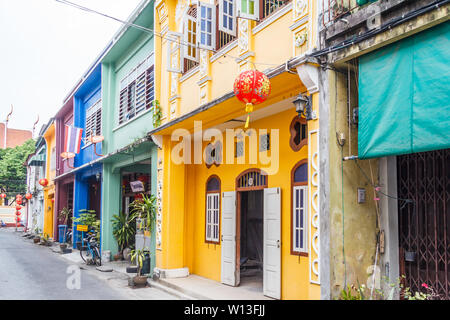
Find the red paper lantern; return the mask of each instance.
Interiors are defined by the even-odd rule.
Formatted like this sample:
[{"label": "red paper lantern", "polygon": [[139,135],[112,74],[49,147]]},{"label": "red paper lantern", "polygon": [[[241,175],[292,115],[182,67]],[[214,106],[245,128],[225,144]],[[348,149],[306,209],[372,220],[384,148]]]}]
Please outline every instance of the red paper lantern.
[{"label": "red paper lantern", "polygon": [[17,215],[15,216],[20,216],[22,214],[18,211],[17,210],[15,214]]},{"label": "red paper lantern", "polygon": [[17,205],[16,208],[17,211],[19,211],[23,208],[19,205]]},{"label": "red paper lantern", "polygon": [[261,103],[265,101],[269,95],[271,91],[271,85],[269,80],[267,76],[263,73],[259,71],[255,70],[248,70],[250,71],[245,71],[239,74],[235,81],[233,90],[236,97],[242,102],[246,103],[247,121],[246,119],[245,128],[247,128],[249,123],[249,118],[250,114],[253,110],[253,105]]},{"label": "red paper lantern", "polygon": [[23,199],[22,195],[18,194],[17,196],[16,194],[16,199]]},{"label": "red paper lantern", "polygon": [[21,205],[22,203],[22,199],[17,199],[16,202],[16,204]]},{"label": "red paper lantern", "polygon": [[48,180],[44,178],[42,179],[40,179],[39,182],[40,185],[45,187],[46,186],[48,185]]},{"label": "red paper lantern", "polygon": [[17,217],[16,220],[18,223],[21,221],[20,217]]},{"label": "red paper lantern", "polygon": [[32,198],[32,194],[31,193],[27,193],[25,196],[26,199],[29,200]]},{"label": "red paper lantern", "polygon": [[8,196],[4,193],[2,193],[1,195],[0,193],[0,198],[4,199]]}]

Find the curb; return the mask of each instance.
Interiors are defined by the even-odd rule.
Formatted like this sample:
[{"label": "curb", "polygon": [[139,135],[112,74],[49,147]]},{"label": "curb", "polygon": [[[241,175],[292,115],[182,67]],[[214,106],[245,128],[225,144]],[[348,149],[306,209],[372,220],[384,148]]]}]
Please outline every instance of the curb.
[{"label": "curb", "polygon": [[198,300],[198,298],[192,296],[185,293],[184,290],[179,290],[171,287],[165,284],[160,283],[160,279],[156,281],[149,278],[148,281],[151,287],[153,287],[179,298],[182,300]]},{"label": "curb", "polygon": [[175,284],[169,282],[164,279],[160,278],[157,281],[157,283],[170,289],[173,290],[177,291],[186,296],[190,297],[189,301],[190,300],[214,300],[210,298],[199,294],[190,290]]}]

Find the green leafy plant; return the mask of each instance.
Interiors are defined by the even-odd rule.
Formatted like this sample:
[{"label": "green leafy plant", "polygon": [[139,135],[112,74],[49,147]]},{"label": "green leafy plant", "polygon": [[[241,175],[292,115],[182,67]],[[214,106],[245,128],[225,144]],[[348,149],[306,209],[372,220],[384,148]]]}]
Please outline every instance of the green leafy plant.
[{"label": "green leafy plant", "polygon": [[153,124],[154,128],[155,128],[161,125],[162,112],[160,104],[158,100],[154,100],[153,103],[153,109],[154,107],[153,114]]},{"label": "green leafy plant", "polygon": [[81,208],[79,217],[73,219],[74,223],[81,225],[86,225],[89,227],[89,231],[92,230],[96,233],[96,238],[98,242],[100,238],[100,220],[96,218],[95,210],[82,209]]},{"label": "green leafy plant", "polygon": [[66,225],[69,217],[72,213],[72,209],[68,209],[67,207],[64,207],[59,213],[58,217],[62,224],[65,225]]},{"label": "green leafy plant", "polygon": [[113,215],[111,222],[112,222],[113,231],[113,235],[116,240],[118,244],[119,250],[121,252],[128,246],[132,243],[135,235],[135,219],[134,215],[128,215],[128,216],[124,213],[120,212],[119,215]]},{"label": "green leafy plant", "polygon": [[142,198],[134,200],[130,205],[131,213],[138,219],[144,219],[145,223],[145,228],[150,231],[153,229],[153,225],[157,210],[157,200],[156,196],[152,194],[148,195],[141,193]]},{"label": "green leafy plant", "polygon": [[353,285],[348,285],[347,288],[342,289],[340,295],[339,300],[364,300],[364,294],[363,294],[365,287],[364,285],[357,287]]},{"label": "green leafy plant", "polygon": [[0,189],[8,194],[15,194],[19,193],[24,194],[27,190],[27,181],[26,183],[27,171],[26,166],[23,165],[29,155],[35,152],[35,140],[29,139],[21,145],[13,148],[0,149]]},{"label": "green leafy plant", "polygon": [[135,249],[130,252],[132,262],[137,262],[137,271],[138,276],[141,276],[142,274],[143,263],[145,258],[145,254],[149,252],[149,250],[148,248],[144,248],[142,249]]}]

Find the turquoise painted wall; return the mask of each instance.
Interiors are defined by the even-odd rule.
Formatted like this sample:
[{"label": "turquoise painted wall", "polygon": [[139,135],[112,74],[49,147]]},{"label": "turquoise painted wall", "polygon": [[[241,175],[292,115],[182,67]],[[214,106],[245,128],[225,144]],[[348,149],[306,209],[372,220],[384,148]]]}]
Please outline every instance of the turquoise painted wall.
[{"label": "turquoise painted wall", "polygon": [[[122,35],[102,60],[102,100],[103,104],[102,123],[102,128],[105,139],[102,145],[102,154],[112,153],[131,144],[138,139],[144,138],[152,128],[152,109],[147,110],[119,126],[119,103],[120,81],[141,62],[154,52],[154,42],[153,35],[130,27]],[[156,195],[156,173],[157,147],[151,142],[146,142],[134,148],[128,155],[117,155],[105,160],[103,166],[102,206],[103,210],[102,221],[102,250],[111,250],[113,255],[118,251],[117,244],[112,234],[112,227],[111,220],[112,216],[119,213],[122,207],[121,202],[121,170],[140,161],[152,159],[148,169],[151,175],[151,192]],[[150,2],[133,23],[153,29],[153,2]],[[155,266],[155,232],[151,232],[151,271]]]}]

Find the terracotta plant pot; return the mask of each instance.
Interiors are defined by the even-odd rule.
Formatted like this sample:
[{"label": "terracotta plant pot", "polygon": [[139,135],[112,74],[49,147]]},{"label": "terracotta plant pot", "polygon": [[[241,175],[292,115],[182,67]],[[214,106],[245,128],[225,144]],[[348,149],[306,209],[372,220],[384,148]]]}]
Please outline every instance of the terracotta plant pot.
[{"label": "terracotta plant pot", "polygon": [[147,277],[145,276],[137,276],[133,277],[133,283],[136,285],[143,285],[147,284]]},{"label": "terracotta plant pot", "polygon": [[113,256],[114,260],[115,261],[122,260],[123,257],[121,253],[120,252],[118,253]]},{"label": "terracotta plant pot", "polygon": [[40,242],[40,238],[38,237],[36,238],[35,239],[34,237],[33,242],[36,244]]}]

